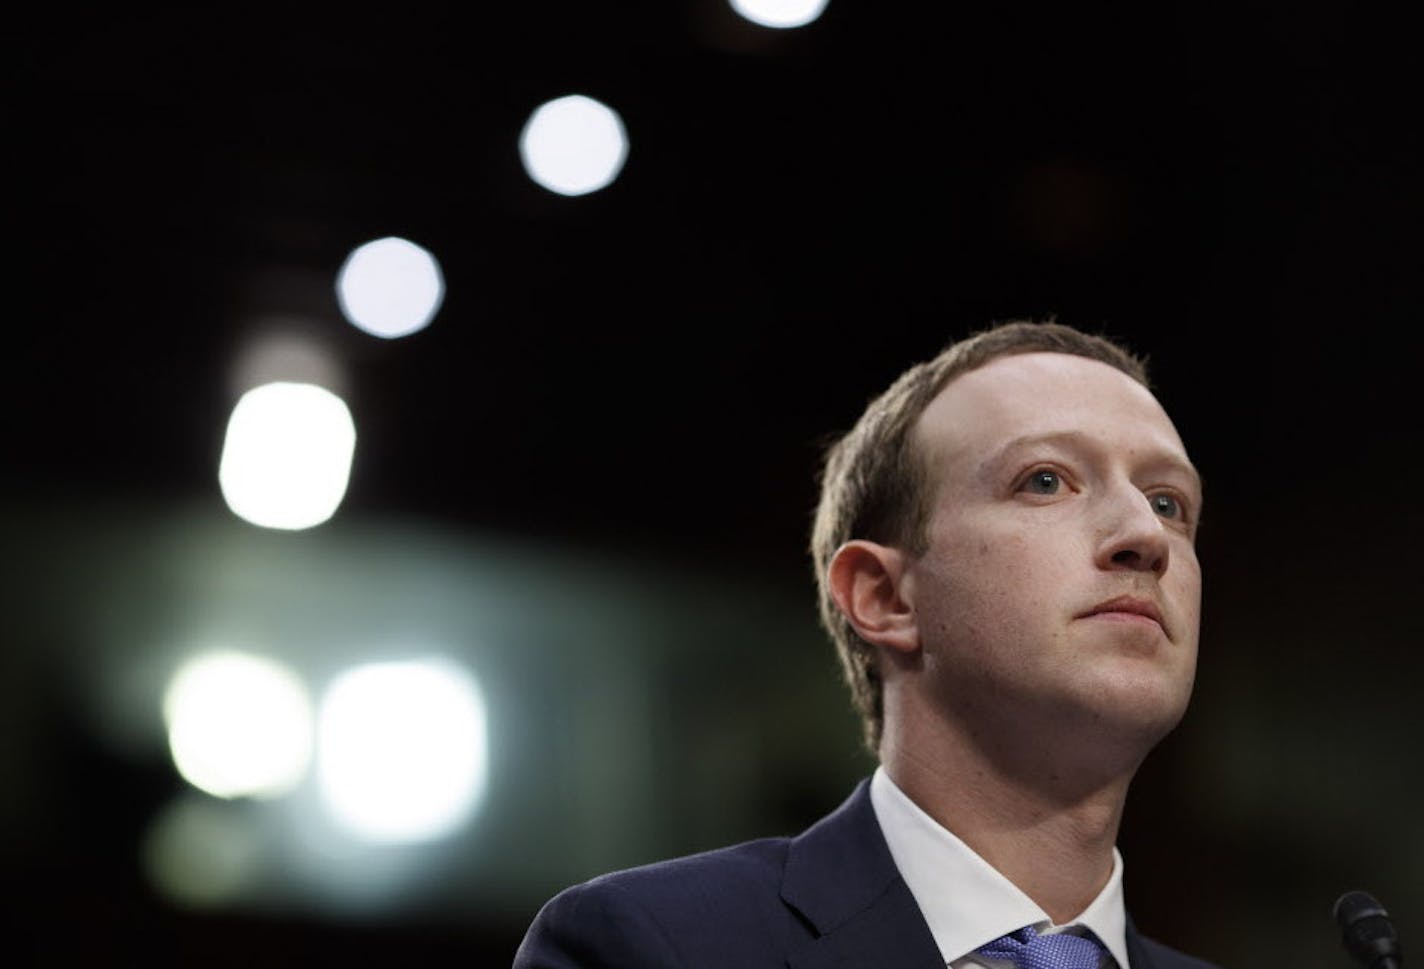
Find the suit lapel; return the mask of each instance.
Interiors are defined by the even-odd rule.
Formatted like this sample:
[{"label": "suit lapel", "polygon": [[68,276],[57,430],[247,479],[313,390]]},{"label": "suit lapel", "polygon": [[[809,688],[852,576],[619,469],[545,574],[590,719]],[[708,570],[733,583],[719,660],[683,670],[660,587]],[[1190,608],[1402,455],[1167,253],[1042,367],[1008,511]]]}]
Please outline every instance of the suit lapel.
[{"label": "suit lapel", "polygon": [[1147,953],[1139,935],[1130,917],[1127,919],[1125,939],[1128,960],[1132,969],[1155,969],[1155,965]]},{"label": "suit lapel", "polygon": [[787,960],[791,969],[821,969],[874,966],[878,969],[944,969],[942,958],[917,905],[895,867],[871,806],[868,781],[863,781],[841,807],[794,840],[789,848],[781,896],[810,926],[817,936]]}]

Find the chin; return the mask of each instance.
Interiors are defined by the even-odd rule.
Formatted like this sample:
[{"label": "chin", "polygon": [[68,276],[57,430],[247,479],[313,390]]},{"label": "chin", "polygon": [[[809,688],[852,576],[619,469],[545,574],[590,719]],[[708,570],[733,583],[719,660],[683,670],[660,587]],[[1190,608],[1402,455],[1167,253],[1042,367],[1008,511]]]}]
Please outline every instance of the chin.
[{"label": "chin", "polygon": [[1100,730],[1140,748],[1144,753],[1174,729],[1185,715],[1191,691],[1191,680],[1184,682],[1178,677],[1165,677],[1159,671],[1153,676],[1114,676],[1099,690],[1095,690],[1089,702],[1089,715]]},{"label": "chin", "polygon": [[1118,722],[1120,731],[1125,735],[1134,735],[1145,753],[1163,739],[1182,721],[1187,708],[1186,699],[1173,695],[1164,697],[1137,697],[1135,702],[1125,704],[1115,712],[1114,717]]}]

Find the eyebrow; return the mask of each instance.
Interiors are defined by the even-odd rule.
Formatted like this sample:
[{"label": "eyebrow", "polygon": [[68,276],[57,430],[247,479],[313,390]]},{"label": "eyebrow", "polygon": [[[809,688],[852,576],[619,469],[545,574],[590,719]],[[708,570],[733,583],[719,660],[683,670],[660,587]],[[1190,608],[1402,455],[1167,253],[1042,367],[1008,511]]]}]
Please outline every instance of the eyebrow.
[{"label": "eyebrow", "polygon": [[[1098,442],[1090,435],[1080,431],[1053,431],[1035,434],[1022,435],[1011,439],[980,464],[980,472],[992,471],[1004,463],[1014,452],[1044,444],[1051,444],[1081,447],[1098,447]],[[1154,466],[1164,466],[1188,476],[1193,483],[1199,496],[1204,492],[1204,481],[1200,473],[1190,461],[1169,451],[1159,450],[1152,453],[1146,462]]]}]

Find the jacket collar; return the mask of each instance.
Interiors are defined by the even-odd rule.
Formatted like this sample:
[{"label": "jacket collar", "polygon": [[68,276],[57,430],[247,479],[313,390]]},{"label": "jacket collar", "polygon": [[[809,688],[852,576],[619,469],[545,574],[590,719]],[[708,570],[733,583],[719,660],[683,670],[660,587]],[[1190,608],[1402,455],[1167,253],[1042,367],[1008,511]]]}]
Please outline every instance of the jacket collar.
[{"label": "jacket collar", "polygon": [[1154,964],[1142,943],[1141,938],[1129,915],[1126,926],[1126,939],[1127,957],[1130,963],[1131,969],[1154,969]]},{"label": "jacket collar", "polygon": [[[790,842],[780,897],[807,922],[817,936],[787,959],[790,969],[828,969],[873,966],[883,969],[944,969],[939,950],[916,903],[895,866],[870,802],[868,779],[861,782],[842,806]],[[1131,969],[1153,969],[1153,964],[1130,917],[1126,927],[1126,947]]]},{"label": "jacket collar", "polygon": [[818,936],[787,960],[792,969],[817,969],[872,965],[886,969],[943,969],[941,958],[928,926],[894,864],[871,806],[868,781],[862,781],[844,804],[791,842],[783,878],[782,899],[804,918]]}]

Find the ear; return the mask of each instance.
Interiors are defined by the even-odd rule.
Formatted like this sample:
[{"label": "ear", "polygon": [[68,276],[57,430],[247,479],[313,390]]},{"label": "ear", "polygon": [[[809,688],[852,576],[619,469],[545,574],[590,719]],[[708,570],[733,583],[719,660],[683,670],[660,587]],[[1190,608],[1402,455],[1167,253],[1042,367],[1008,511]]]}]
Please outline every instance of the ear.
[{"label": "ear", "polygon": [[893,547],[862,540],[853,540],[841,546],[830,561],[827,575],[829,590],[839,609],[863,640],[903,653],[910,653],[919,648],[918,628],[909,594],[906,553]]}]

